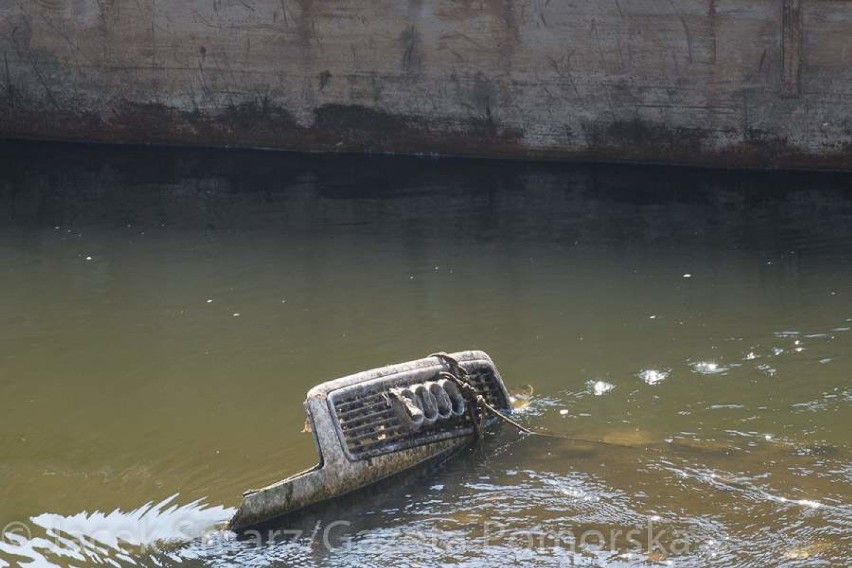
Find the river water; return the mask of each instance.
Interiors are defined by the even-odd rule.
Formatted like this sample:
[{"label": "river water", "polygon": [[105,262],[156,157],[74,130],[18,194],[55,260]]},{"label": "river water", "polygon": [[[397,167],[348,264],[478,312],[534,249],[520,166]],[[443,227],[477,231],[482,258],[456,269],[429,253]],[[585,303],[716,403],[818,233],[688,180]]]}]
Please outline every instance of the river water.
[{"label": "river water", "polygon": [[[852,559],[852,330],[852,177],[836,174],[738,173],[646,167],[541,164],[7,143],[0,146],[0,370],[0,565],[117,565],[435,565],[697,566],[842,565]],[[510,388],[534,393],[517,411],[520,422],[576,439],[524,438],[503,427],[460,456],[287,524],[266,539],[237,538],[221,529],[246,489],[273,482],[316,462],[312,438],[302,432],[304,393],[316,383],[385,364],[472,347],[490,353]]]}]

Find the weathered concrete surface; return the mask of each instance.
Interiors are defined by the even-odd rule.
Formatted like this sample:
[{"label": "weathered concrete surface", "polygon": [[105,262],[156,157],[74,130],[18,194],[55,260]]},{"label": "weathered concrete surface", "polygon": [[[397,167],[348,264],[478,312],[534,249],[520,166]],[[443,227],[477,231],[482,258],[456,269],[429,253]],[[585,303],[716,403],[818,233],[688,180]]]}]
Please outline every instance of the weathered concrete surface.
[{"label": "weathered concrete surface", "polygon": [[726,166],[852,168],[852,0],[617,0],[577,2],[554,0],[377,0],[370,2],[329,0],[0,0],[0,136],[64,138],[104,141],[276,147],[303,150],[457,154],[496,157],[651,161]]}]

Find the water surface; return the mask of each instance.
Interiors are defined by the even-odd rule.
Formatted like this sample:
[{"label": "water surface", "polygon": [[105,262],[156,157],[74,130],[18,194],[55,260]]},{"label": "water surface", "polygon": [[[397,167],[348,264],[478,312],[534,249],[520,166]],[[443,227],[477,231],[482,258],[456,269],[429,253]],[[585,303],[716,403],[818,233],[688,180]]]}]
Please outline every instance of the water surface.
[{"label": "water surface", "polygon": [[[107,560],[121,564],[274,565],[494,565],[500,563],[627,566],[659,563],[692,566],[838,565],[852,558],[852,463],[849,444],[852,427],[852,177],[834,174],[738,173],[640,167],[589,166],[162,149],[132,149],[8,143],[0,146],[0,523],[0,566],[25,561],[75,566]],[[304,393],[313,385],[346,374],[443,350],[482,348],[492,356],[510,387],[533,386],[534,396],[519,418],[528,426],[606,444],[518,436],[505,428],[453,461],[289,525],[263,544],[218,531],[245,489],[269,483],[315,463],[313,442],[302,430]],[[624,535],[633,528],[644,532],[632,542]]]}]

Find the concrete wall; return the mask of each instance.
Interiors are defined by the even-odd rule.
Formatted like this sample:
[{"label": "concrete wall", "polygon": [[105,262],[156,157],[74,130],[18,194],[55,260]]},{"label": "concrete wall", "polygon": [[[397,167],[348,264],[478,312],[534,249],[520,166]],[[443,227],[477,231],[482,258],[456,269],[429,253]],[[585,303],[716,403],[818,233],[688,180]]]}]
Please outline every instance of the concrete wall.
[{"label": "concrete wall", "polygon": [[275,147],[310,150],[456,154],[519,158],[628,160],[732,166],[852,168],[852,0],[454,0],[0,0],[0,136],[61,138],[108,141]]}]

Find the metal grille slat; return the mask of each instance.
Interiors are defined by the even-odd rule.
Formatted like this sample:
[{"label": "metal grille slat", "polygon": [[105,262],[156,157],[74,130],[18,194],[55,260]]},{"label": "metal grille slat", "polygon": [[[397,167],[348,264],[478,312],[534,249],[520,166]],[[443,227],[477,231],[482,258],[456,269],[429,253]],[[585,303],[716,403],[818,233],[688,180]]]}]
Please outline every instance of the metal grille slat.
[{"label": "metal grille slat", "polygon": [[389,417],[383,417],[382,419],[378,420],[368,423],[350,427],[344,429],[344,431],[347,435],[367,429],[374,429],[380,426],[387,424]]},{"label": "metal grille slat", "polygon": [[356,398],[352,400],[339,401],[335,406],[339,412],[347,412],[350,406],[354,406],[358,408],[365,404],[367,400],[375,398],[377,402],[385,400],[382,393],[376,393],[372,394],[368,394],[362,398]]},{"label": "metal grille slat", "polygon": [[[363,443],[364,446],[376,444],[385,442],[386,438],[383,438],[379,440],[372,440],[372,434],[365,434],[363,435],[354,437],[350,439],[356,442]],[[400,432],[396,431],[396,429],[391,430],[385,430],[379,435],[387,433],[389,438],[394,434],[399,434]]]},{"label": "metal grille slat", "polygon": [[339,414],[339,419],[342,424],[355,421],[360,420],[366,417],[392,411],[392,409],[387,403],[383,403],[380,405],[375,404],[356,411],[351,411]]}]

